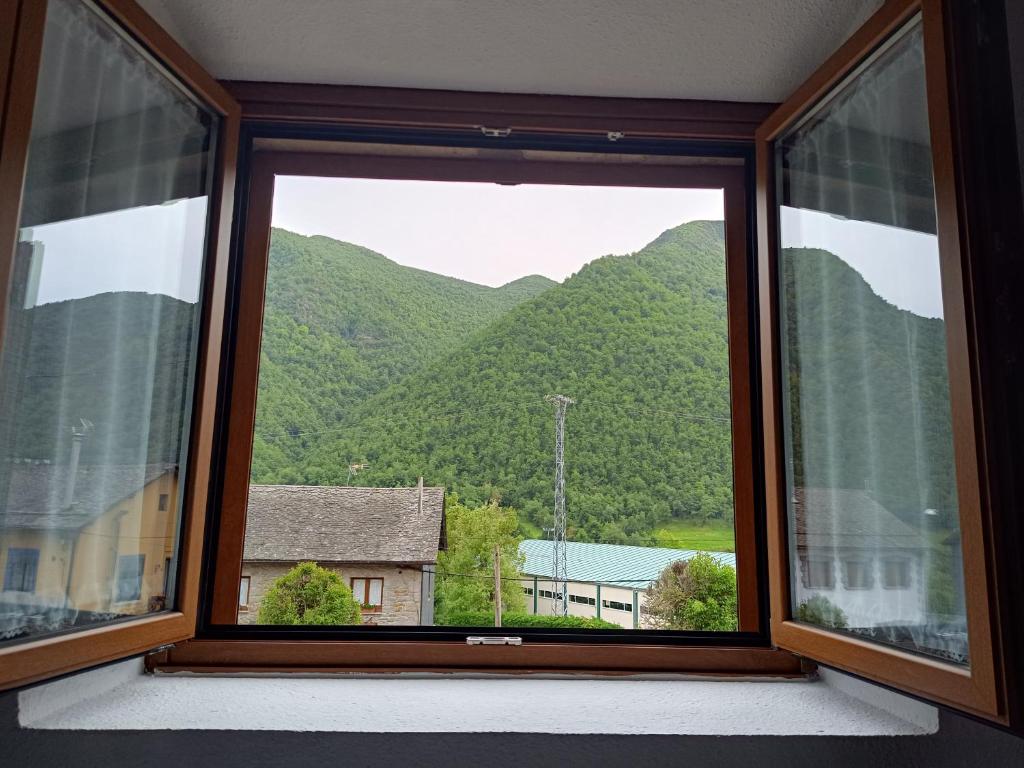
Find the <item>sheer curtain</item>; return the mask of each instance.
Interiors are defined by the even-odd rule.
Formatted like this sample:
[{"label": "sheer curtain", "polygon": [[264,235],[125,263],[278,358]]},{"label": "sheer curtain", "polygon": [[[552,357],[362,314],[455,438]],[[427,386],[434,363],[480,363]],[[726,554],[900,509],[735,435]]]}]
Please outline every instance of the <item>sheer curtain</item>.
[{"label": "sheer curtain", "polygon": [[71,626],[162,609],[172,600],[177,530],[177,495],[187,442],[206,223],[210,153],[215,141],[215,120],[154,62],[92,7],[76,0],[49,0],[13,278],[7,298],[0,376],[0,553],[4,583],[0,592],[0,640],[48,633]]},{"label": "sheer curtain", "polygon": [[805,621],[966,663],[967,651],[959,552],[958,516],[932,174],[920,24],[916,24],[880,52],[777,145],[780,186],[781,295],[786,383],[786,445],[791,492],[789,506],[795,615]]}]

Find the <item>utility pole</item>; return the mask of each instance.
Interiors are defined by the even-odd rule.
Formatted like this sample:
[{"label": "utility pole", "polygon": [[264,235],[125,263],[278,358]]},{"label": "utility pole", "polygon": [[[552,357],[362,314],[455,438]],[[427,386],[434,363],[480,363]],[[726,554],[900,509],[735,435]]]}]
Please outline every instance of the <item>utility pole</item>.
[{"label": "utility pole", "polygon": [[494,626],[498,628],[502,627],[502,612],[501,579],[500,545],[496,544],[494,552],[494,583],[495,605],[495,622]]},{"label": "utility pole", "polygon": [[[566,533],[567,523],[565,501],[564,444],[565,417],[568,406],[576,402],[572,399],[562,394],[548,395],[545,400],[555,405],[555,500],[553,532],[553,577],[555,594],[561,594],[561,615],[568,615]],[[558,613],[558,601],[554,600],[554,611]]]}]

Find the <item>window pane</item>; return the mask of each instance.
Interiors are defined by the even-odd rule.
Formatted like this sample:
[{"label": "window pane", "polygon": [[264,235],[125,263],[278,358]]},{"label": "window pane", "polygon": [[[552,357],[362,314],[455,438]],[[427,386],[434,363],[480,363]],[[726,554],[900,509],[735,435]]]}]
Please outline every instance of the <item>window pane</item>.
[{"label": "window pane", "polygon": [[0,596],[0,639],[18,640],[164,609],[173,604],[182,478],[189,430],[214,120],[90,5],[72,0],[49,0],[17,247],[6,301],[0,365],[0,567],[6,584]]},{"label": "window pane", "polygon": [[[782,337],[785,368],[786,439],[794,615],[802,620],[965,665],[968,655],[944,321],[920,22],[915,20],[777,144],[780,208]],[[911,574],[922,574],[917,587],[910,590]],[[842,578],[833,577],[833,562],[840,563]]]},{"label": "window pane", "polygon": [[380,579],[371,579],[369,583],[369,593],[367,601],[368,604],[374,606],[380,606],[382,603],[382,597],[383,581]]},{"label": "window pane", "polygon": [[239,606],[247,606],[249,601],[250,577],[243,577],[240,579],[239,598]]},{"label": "window pane", "polygon": [[[244,560],[246,568],[264,571],[269,583],[286,584],[292,571],[315,563],[325,584],[337,581],[365,605],[379,601],[380,584],[339,576],[347,563],[366,564],[368,573],[383,573],[390,597],[370,620],[381,625],[494,626],[494,548],[500,548],[502,626],[732,631],[737,627],[733,479],[724,198],[723,190],[485,183],[281,176],[275,182]],[[556,505],[565,510],[564,583],[555,574]],[[368,620],[348,612],[340,598],[332,615],[339,624]],[[280,610],[272,623],[307,622],[297,611]],[[697,557],[700,577],[683,578]],[[308,621],[326,621],[328,613],[311,612]],[[423,578],[436,567],[436,581]]]}]

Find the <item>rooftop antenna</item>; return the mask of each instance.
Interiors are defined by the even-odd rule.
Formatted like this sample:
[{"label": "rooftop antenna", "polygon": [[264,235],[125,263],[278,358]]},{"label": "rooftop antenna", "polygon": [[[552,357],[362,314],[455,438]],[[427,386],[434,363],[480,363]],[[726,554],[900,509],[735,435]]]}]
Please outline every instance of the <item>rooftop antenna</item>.
[{"label": "rooftop antenna", "polygon": [[[565,418],[568,406],[576,403],[573,399],[561,394],[545,396],[546,401],[555,405],[555,494],[554,521],[552,534],[553,546],[553,577],[555,593],[561,595],[561,615],[568,615],[566,536],[566,521],[564,459],[564,440]],[[557,600],[553,611],[558,612]]]}]

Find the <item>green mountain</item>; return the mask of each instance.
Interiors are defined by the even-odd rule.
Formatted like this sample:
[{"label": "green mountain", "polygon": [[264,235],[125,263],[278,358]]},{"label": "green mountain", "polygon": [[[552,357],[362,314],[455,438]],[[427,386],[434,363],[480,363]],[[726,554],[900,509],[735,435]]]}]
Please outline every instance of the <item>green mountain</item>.
[{"label": "green mountain", "polygon": [[429,483],[445,485],[473,504],[495,497],[523,511],[535,525],[549,524],[553,481],[553,409],[543,398],[556,391],[577,399],[567,418],[566,457],[572,537],[613,541],[637,540],[668,517],[731,518],[732,511],[724,245],[722,222],[693,222],[668,231],[635,255],[598,258],[568,280],[523,303],[405,379],[354,407],[344,429],[321,440],[305,468],[304,483],[346,483],[349,460],[369,463],[357,482],[368,485],[410,484],[422,473]]},{"label": "green mountain", "polygon": [[3,429],[6,442],[2,449],[11,457],[65,462],[70,454],[71,429],[85,419],[95,426],[83,446],[81,461],[91,463],[177,462],[189,378],[187,348],[193,341],[196,306],[167,296],[133,292],[108,293],[17,310],[11,315],[2,376],[5,428],[13,414],[13,426]]},{"label": "green mountain", "polygon": [[[271,240],[252,475],[255,482],[295,482],[303,478],[309,450],[348,420],[353,409],[370,396],[395,383],[518,305],[555,285],[542,276],[528,276],[496,289],[402,266],[366,248],[319,236],[307,237],[274,228]],[[339,466],[347,464],[345,457],[335,457]]]},{"label": "green mountain", "polygon": [[795,415],[793,468],[796,486],[873,489],[882,505],[918,524],[923,509],[935,508],[948,525],[955,517],[956,495],[944,325],[943,319],[921,317],[881,299],[858,272],[830,252],[814,249],[786,249],[782,255],[790,376],[790,413]]}]

